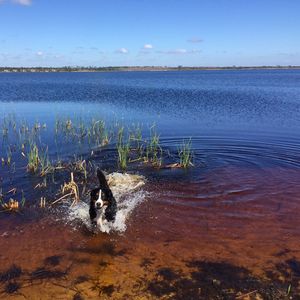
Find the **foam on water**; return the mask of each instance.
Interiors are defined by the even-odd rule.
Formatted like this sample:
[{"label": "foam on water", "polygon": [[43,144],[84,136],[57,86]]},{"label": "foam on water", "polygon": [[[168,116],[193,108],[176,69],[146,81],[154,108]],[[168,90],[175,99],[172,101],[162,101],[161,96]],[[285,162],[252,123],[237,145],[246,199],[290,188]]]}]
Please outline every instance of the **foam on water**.
[{"label": "foam on water", "polygon": [[[109,185],[113,193],[118,205],[118,209],[115,222],[104,222],[101,227],[97,228],[102,232],[106,232],[109,233],[113,231],[116,232],[124,232],[126,229],[126,223],[131,213],[137,205],[144,201],[146,193],[141,188],[145,183],[145,177],[138,175],[133,175],[125,173],[119,173],[115,172],[110,174],[106,177]],[[93,228],[92,227],[89,215],[89,204],[82,201],[76,205],[70,208],[69,215],[69,221],[80,221],[84,224],[89,228]]]}]

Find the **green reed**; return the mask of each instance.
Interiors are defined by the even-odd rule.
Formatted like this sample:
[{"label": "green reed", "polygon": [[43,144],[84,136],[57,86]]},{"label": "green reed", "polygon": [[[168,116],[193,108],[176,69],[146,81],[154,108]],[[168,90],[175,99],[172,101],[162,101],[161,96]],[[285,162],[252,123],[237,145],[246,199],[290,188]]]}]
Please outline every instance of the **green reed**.
[{"label": "green reed", "polygon": [[178,154],[180,161],[180,166],[184,168],[187,168],[193,165],[192,162],[192,150],[191,152],[192,144],[191,139],[187,140],[189,141],[185,140],[184,139],[178,150]]},{"label": "green reed", "polygon": [[149,161],[149,156],[150,154],[151,158],[150,160],[153,165],[157,167],[161,167],[162,163],[163,151],[161,146],[160,145],[160,136],[157,134],[155,125],[153,125],[150,129],[150,140],[148,148],[147,146],[148,155],[148,159]]},{"label": "green reed", "polygon": [[118,154],[118,162],[121,169],[125,170],[127,167],[128,162],[129,158],[130,148],[130,144],[128,143],[124,144],[118,144],[117,148]]},{"label": "green reed", "polygon": [[39,167],[40,160],[39,157],[39,150],[36,144],[35,143],[30,145],[29,153],[27,155],[27,159],[28,161],[27,166],[27,170],[31,172],[36,173]]},{"label": "green reed", "polygon": [[119,128],[117,134],[117,143],[118,161],[119,167],[124,170],[127,168],[128,160],[129,160],[130,146],[130,142],[129,138],[127,142],[124,142],[124,127],[122,126],[120,127]]},{"label": "green reed", "polygon": [[24,207],[26,200],[23,189],[21,192],[21,206]]}]

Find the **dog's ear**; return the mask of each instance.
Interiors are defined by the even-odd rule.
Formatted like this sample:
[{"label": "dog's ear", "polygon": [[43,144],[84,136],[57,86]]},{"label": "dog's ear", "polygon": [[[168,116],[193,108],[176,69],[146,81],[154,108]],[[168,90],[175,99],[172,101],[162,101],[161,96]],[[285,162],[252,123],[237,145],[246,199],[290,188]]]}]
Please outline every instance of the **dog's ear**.
[{"label": "dog's ear", "polygon": [[112,199],[110,199],[109,205],[107,207],[105,211],[105,217],[107,221],[113,221],[111,222],[115,221],[117,210],[117,206],[116,201],[113,197]]}]

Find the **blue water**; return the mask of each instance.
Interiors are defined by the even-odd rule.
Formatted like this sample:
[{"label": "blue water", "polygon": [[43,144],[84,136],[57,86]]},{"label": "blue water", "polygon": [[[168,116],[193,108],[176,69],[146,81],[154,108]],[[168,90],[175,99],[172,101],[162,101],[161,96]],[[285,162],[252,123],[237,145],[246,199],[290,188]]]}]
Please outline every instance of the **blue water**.
[{"label": "blue water", "polygon": [[30,119],[50,119],[59,114],[63,115],[82,114],[98,114],[107,118],[121,119],[128,123],[133,122],[139,122],[145,124],[156,122],[162,134],[166,136],[199,136],[216,132],[233,136],[237,134],[256,134],[265,133],[278,136],[297,135],[300,127],[300,70],[248,70],[232,71],[192,71],[170,72],[124,72],[102,73],[54,73],[0,74],[0,113],[14,112]]},{"label": "blue water", "polygon": [[[196,168],[192,168],[189,174],[192,180],[201,180],[205,173],[221,168],[233,166],[262,169],[273,167],[286,168],[300,168],[300,70],[232,70],[224,71],[137,72],[77,73],[0,73],[0,126],[3,122],[5,116],[10,115],[18,122],[25,120],[31,127],[35,123],[47,124],[47,128],[41,132],[38,142],[42,149],[47,149],[52,161],[71,159],[75,156],[89,159],[91,151],[100,150],[97,145],[88,145],[86,138],[80,143],[71,139],[54,139],[54,122],[58,118],[80,119],[89,123],[92,118],[104,120],[109,128],[112,124],[121,124],[126,128],[138,124],[143,130],[143,138],[147,138],[150,132],[149,128],[154,124],[164,150],[171,155],[163,159],[165,164],[178,161],[178,148],[184,140],[192,139],[193,160]],[[19,148],[13,153],[13,159],[16,163],[15,182],[23,176],[27,161],[20,156],[20,146],[14,146],[13,133],[9,140],[1,143],[0,156],[5,158],[10,148]],[[117,168],[117,154],[113,139],[110,144],[102,149],[100,160],[102,166],[113,170]],[[178,174],[162,170],[158,174],[162,178],[166,175],[175,178]],[[1,168],[2,175],[8,185],[9,169]]]}]

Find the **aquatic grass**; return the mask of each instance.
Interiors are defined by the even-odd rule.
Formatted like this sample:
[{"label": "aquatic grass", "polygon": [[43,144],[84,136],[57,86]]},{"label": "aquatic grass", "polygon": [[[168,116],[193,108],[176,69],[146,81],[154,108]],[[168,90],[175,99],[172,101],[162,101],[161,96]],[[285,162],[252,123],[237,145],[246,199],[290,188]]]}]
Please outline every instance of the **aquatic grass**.
[{"label": "aquatic grass", "polygon": [[54,128],[55,130],[55,134],[58,134],[61,128],[61,121],[58,116],[57,116],[55,120]]},{"label": "aquatic grass", "polygon": [[8,211],[12,211],[13,212],[18,210],[19,208],[19,203],[18,201],[11,198],[10,198],[8,202],[3,204],[2,203],[2,208],[3,206],[4,210]]},{"label": "aquatic grass", "polygon": [[27,170],[34,173],[38,170],[39,164],[39,150],[36,144],[35,143],[31,145],[30,144],[30,149],[28,154],[27,155],[28,162],[27,166]]},{"label": "aquatic grass", "polygon": [[84,176],[84,180],[87,181],[87,165],[86,160],[85,160],[82,158],[78,159],[78,157],[77,159],[75,154],[74,159],[75,157],[74,169],[72,170],[81,172]]},{"label": "aquatic grass", "polygon": [[43,176],[44,176],[49,173],[53,172],[53,168],[54,169],[49,159],[48,152],[48,147],[45,148],[47,149],[43,152],[40,152],[39,159],[40,171],[40,175]]},{"label": "aquatic grass", "polygon": [[[86,119],[73,117],[61,118],[57,117],[52,127],[54,139],[53,143],[48,145],[53,145],[52,153],[56,146],[55,156],[58,160],[50,161],[48,147],[44,142],[45,133],[42,129],[47,127],[38,121],[28,126],[26,121],[20,121],[15,125],[11,122],[12,126],[16,128],[16,134],[12,133],[10,127],[8,127],[9,132],[7,145],[12,145],[13,158],[15,158],[14,150],[19,150],[22,156],[26,158],[20,165],[20,160],[16,160],[17,170],[27,165],[27,171],[43,177],[40,184],[35,187],[44,188],[51,184],[51,178],[47,175],[52,173],[53,184],[56,185],[60,183],[54,181],[54,173],[57,181],[65,175],[56,174],[56,170],[62,169],[72,171],[80,177],[80,184],[86,185],[90,168],[90,160],[87,161],[85,156],[77,159],[78,155],[85,153],[90,153],[93,157],[94,147],[106,146],[112,140],[115,144],[114,160],[118,167],[123,170],[127,169],[129,164],[140,161],[147,163],[151,166],[157,168],[162,167],[164,158],[167,153],[161,144],[161,138],[156,129],[156,125],[150,126],[150,132],[143,138],[144,128],[142,126],[134,124],[127,127],[118,122],[106,124],[104,120],[100,118]],[[75,161],[62,162],[65,156],[64,149],[73,151],[67,155],[75,155]],[[5,152],[0,154],[4,157],[3,165],[7,165],[7,161],[11,161],[11,167],[14,162],[6,158],[10,155],[5,155],[6,148],[2,148]],[[188,152],[186,151],[180,151],[183,158]],[[99,159],[97,154],[91,160],[92,161]],[[20,143],[11,142],[11,137]],[[185,159],[182,158],[180,164],[184,165]],[[8,172],[6,166],[3,171]],[[76,193],[72,193],[72,198]],[[45,138],[49,139],[48,134]]]},{"label": "aquatic grass", "polygon": [[[73,201],[71,205],[72,206],[80,201],[79,192],[79,188],[77,184],[74,180],[74,175],[72,171],[70,176],[71,178],[71,179],[69,183],[67,183],[65,182],[63,186],[61,188],[61,193],[64,195],[50,204],[53,205],[68,197],[74,196],[73,197]],[[67,194],[64,193],[68,192],[67,193]]]},{"label": "aquatic grass", "polygon": [[152,152],[152,153],[157,151],[159,147],[160,136],[157,134],[156,129],[156,125],[153,125],[150,129],[150,152]]},{"label": "aquatic grass", "polygon": [[124,132],[124,127],[122,126],[120,127],[119,127],[117,135],[117,145],[121,145],[123,144]]},{"label": "aquatic grass", "polygon": [[117,137],[117,143],[118,161],[119,167],[124,170],[128,167],[127,166],[129,160],[130,146],[130,136],[127,141],[128,142],[124,142],[124,128],[125,127],[121,126],[118,128]]},{"label": "aquatic grass", "polygon": [[154,165],[152,166],[158,167],[160,168],[162,164],[163,151],[161,146],[160,145],[160,136],[157,134],[156,129],[156,125],[154,124],[150,129],[150,139],[149,144],[146,149],[146,153],[147,157],[146,161],[149,162],[149,161]]},{"label": "aquatic grass", "polygon": [[149,161],[149,156],[150,150],[148,145],[146,145],[146,148],[144,158],[143,156],[144,163],[148,163]]},{"label": "aquatic grass", "polygon": [[131,130],[129,130],[130,134],[129,135],[129,140],[134,143],[134,147],[136,148],[132,149],[136,151],[138,155],[138,159],[142,159],[143,158],[144,148],[142,134],[142,130],[140,126],[141,125],[137,125]]},{"label": "aquatic grass", "polygon": [[[154,152],[152,159],[152,165],[158,168],[160,168],[162,166],[163,160],[163,150],[160,146],[159,148],[159,152]],[[159,153],[160,155],[157,154]]]},{"label": "aquatic grass", "polygon": [[10,147],[7,147],[6,154],[6,159],[5,157],[1,157],[1,162],[2,166],[6,166],[4,165],[10,166],[12,162],[12,152]]},{"label": "aquatic grass", "polygon": [[4,197],[2,186],[0,189],[0,204],[2,207],[3,203]]},{"label": "aquatic grass", "polygon": [[36,131],[40,130],[41,126],[39,122],[37,121],[36,121],[33,126],[33,129],[36,133]]},{"label": "aquatic grass", "polygon": [[129,159],[130,148],[130,144],[128,143],[124,144],[118,144],[117,148],[118,154],[118,162],[121,169],[125,170],[127,168],[127,164]]},{"label": "aquatic grass", "polygon": [[23,189],[21,192],[21,206],[24,207],[26,200]]},{"label": "aquatic grass", "polygon": [[192,161],[192,151],[191,153],[192,143],[190,138],[188,141],[184,139],[178,150],[178,154],[180,162],[180,166],[184,168],[189,168],[187,167],[193,166]]},{"label": "aquatic grass", "polygon": [[8,136],[8,131],[9,129],[3,125],[2,130],[2,134],[3,138],[7,138]]},{"label": "aquatic grass", "polygon": [[41,197],[40,200],[40,208],[45,208],[46,206],[46,198],[45,197]]},{"label": "aquatic grass", "polygon": [[109,142],[108,134],[105,128],[105,121],[103,120],[92,120],[91,129],[89,130],[90,136],[91,141],[97,145],[95,146],[99,146],[99,145],[103,146],[108,144]]},{"label": "aquatic grass", "polygon": [[71,131],[73,127],[73,123],[72,123],[71,119],[67,119],[65,123],[65,128],[67,132]]},{"label": "aquatic grass", "polygon": [[109,144],[110,141],[109,134],[108,132],[104,132],[102,142],[101,141],[101,146],[105,146]]}]

